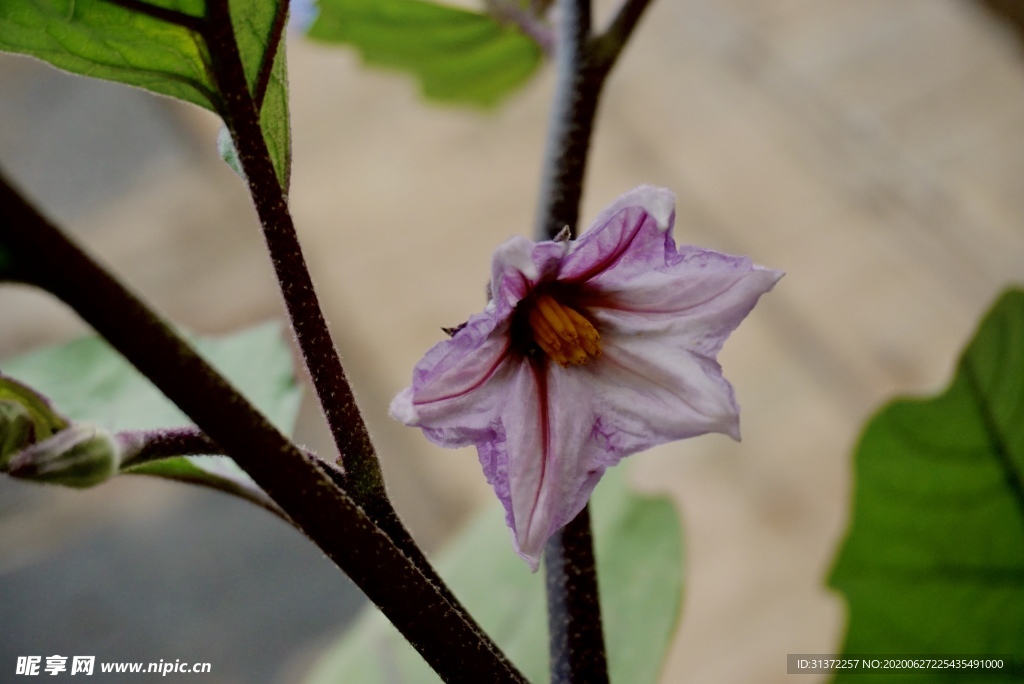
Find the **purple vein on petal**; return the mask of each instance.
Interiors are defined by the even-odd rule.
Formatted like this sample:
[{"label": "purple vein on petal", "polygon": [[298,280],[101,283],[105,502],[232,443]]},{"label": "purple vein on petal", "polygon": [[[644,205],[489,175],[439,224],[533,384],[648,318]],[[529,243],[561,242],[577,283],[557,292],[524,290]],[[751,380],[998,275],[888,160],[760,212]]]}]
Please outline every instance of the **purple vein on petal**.
[{"label": "purple vein on petal", "polygon": [[[613,268],[630,249],[643,227],[647,215],[645,211],[641,218],[637,221],[624,244],[621,239],[616,249],[602,260],[594,264],[582,274],[563,280],[567,283],[580,283],[585,282]],[[629,208],[624,208],[610,220],[614,221],[619,215],[629,212]]]},{"label": "purple vein on petal", "polygon": [[678,399],[696,413],[703,414],[689,399],[679,393],[676,388],[659,381],[656,376],[649,376],[636,368],[619,360],[615,359],[613,355],[609,354],[602,359],[602,362],[616,367],[626,374],[637,377],[644,381],[645,383],[663,390],[668,394]]},{"label": "purple vein on petal", "polygon": [[484,385],[497,371],[509,355],[510,343],[506,342],[504,347],[490,367],[481,377],[481,378],[465,389],[454,393],[439,397],[420,401],[414,401],[414,405],[421,406],[448,400],[465,396]]},{"label": "purple vein on petal", "polygon": [[530,370],[534,378],[537,387],[540,436],[540,443],[542,452],[540,462],[540,473],[529,516],[529,526],[525,532],[524,539],[530,539],[537,509],[540,502],[542,491],[547,473],[551,451],[550,436],[550,421],[547,385],[547,364],[535,364],[530,363]]},{"label": "purple vein on petal", "polygon": [[645,308],[641,305],[634,305],[624,304],[618,301],[616,296],[618,292],[614,291],[600,293],[600,295],[583,300],[584,305],[592,308],[640,314],[654,314],[679,315],[686,314],[706,305],[728,293],[744,280],[741,273],[741,277],[735,279],[722,289],[708,296],[703,300],[689,304],[681,308]]}]

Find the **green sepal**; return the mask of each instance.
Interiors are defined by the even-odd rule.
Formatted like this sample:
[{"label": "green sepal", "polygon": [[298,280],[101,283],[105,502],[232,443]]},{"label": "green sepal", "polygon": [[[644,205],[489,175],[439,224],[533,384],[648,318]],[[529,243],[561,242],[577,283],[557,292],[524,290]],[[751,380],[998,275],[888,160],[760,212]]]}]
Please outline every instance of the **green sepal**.
[{"label": "green sepal", "polygon": [[117,474],[121,459],[121,450],[115,438],[106,431],[88,424],[73,424],[45,440],[36,443],[25,449],[11,459],[8,465],[10,475],[22,479],[45,483],[58,484],[75,488],[87,488],[102,483]]},{"label": "green sepal", "polygon": [[10,456],[35,443],[47,439],[68,426],[67,419],[55,410],[48,399],[28,386],[0,372],[0,467],[5,467]]}]

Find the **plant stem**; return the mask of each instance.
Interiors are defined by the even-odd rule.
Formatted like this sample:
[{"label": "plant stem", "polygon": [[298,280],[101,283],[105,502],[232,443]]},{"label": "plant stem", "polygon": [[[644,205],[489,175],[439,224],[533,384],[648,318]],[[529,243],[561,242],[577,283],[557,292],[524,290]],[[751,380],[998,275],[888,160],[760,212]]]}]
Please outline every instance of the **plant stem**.
[{"label": "plant stem", "polygon": [[224,107],[223,117],[230,131],[246,177],[280,287],[302,355],[339,453],[347,490],[372,518],[382,525],[395,516],[387,498],[378,460],[325,320],[301,248],[283,190],[266,147],[256,106],[249,91],[230,18],[227,0],[210,0],[208,7],[207,45],[214,65],[213,69]]},{"label": "plant stem", "polygon": [[[560,21],[556,51],[557,80],[549,128],[536,230],[538,240],[553,239],[566,227],[575,236],[587,157],[603,76],[590,68],[587,54],[591,29],[590,0],[559,0]],[[551,681],[558,684],[607,682],[607,668],[588,511],[586,507],[578,516],[549,540],[544,553],[548,607]]]},{"label": "plant stem", "polygon": [[194,427],[177,427],[171,428],[138,431],[132,430],[118,432],[115,436],[121,448],[121,467],[130,467],[150,462],[178,456],[222,454],[223,450],[203,432]]},{"label": "plant stem", "polygon": [[551,684],[566,684],[573,683],[600,684],[608,682],[608,677],[595,562],[592,541],[588,505],[575,518],[555,534],[547,544],[544,556],[548,602],[551,673]]},{"label": "plant stem", "polygon": [[[558,0],[559,17],[558,40],[556,47],[557,79],[550,120],[535,230],[536,240],[553,240],[565,227],[575,238],[589,147],[603,86],[650,0],[625,0],[608,30],[600,36],[591,37],[591,0]],[[578,516],[550,539],[545,549],[545,565],[548,600],[552,682],[580,684],[607,682],[608,675],[588,508],[584,508]]]},{"label": "plant stem", "polygon": [[224,458],[223,449],[196,427],[179,427],[153,430],[118,432],[115,437],[121,452],[120,473],[158,476],[164,479],[205,487],[240,498],[256,505],[279,517],[290,525],[295,524],[280,507],[261,489],[244,477],[233,477],[230,473],[200,472],[196,469],[178,468],[163,469],[157,472],[146,467],[147,464],[171,458],[195,455],[218,455]]},{"label": "plant stem", "polygon": [[555,58],[557,77],[549,124],[535,232],[538,240],[552,240],[566,225],[575,237],[588,149],[604,76],[591,69],[587,48],[591,34],[590,0],[559,0],[557,6],[560,12]]},{"label": "plant stem", "polygon": [[[331,479],[346,490],[367,514],[446,596],[452,605],[461,610],[461,605],[436,573],[399,518],[387,496],[378,459],[320,307],[287,204],[262,135],[257,109],[247,87],[241,59],[231,26],[226,0],[210,0],[206,38],[224,107],[223,117],[230,130],[244,170],[282,293],[303,358],[338,450],[343,473],[330,472]],[[475,626],[470,615],[463,616]],[[487,636],[477,627],[482,638]]]},{"label": "plant stem", "polygon": [[592,52],[594,61],[599,68],[610,70],[630,38],[645,10],[649,4],[651,0],[624,0],[618,11],[609,26],[604,33],[593,41]]},{"label": "plant stem", "polygon": [[354,499],[305,456],[162,320],[46,220],[0,177],[0,251],[9,255],[33,284],[44,288],[70,306],[146,376],[207,435],[225,450],[313,541],[361,588],[427,661],[447,681],[486,682],[523,682],[522,676],[439,586],[422,572],[363,511]]},{"label": "plant stem", "polygon": [[[277,0],[278,4],[265,51],[253,91],[254,106],[257,112],[261,112],[266,92],[277,56],[278,51],[282,45],[287,23],[289,7],[289,0]],[[287,182],[284,187],[287,189]]]}]

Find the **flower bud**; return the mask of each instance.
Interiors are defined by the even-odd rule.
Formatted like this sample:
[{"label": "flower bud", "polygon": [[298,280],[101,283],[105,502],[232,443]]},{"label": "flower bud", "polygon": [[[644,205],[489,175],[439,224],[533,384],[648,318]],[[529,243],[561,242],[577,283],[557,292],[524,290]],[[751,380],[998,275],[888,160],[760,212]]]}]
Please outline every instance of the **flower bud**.
[{"label": "flower bud", "polygon": [[0,373],[0,470],[4,469],[17,453],[41,440],[45,440],[68,426],[68,420],[56,411],[46,397],[21,382]]},{"label": "flower bud", "polygon": [[104,481],[117,473],[121,462],[121,450],[115,438],[109,433],[95,426],[86,424],[73,424],[48,439],[30,446],[11,458],[8,466],[10,475],[22,479],[59,484],[79,488],[91,487]]},{"label": "flower bud", "polygon": [[35,429],[31,415],[25,407],[16,401],[8,400],[0,400],[0,469],[5,468],[9,458],[31,444],[34,440]]}]

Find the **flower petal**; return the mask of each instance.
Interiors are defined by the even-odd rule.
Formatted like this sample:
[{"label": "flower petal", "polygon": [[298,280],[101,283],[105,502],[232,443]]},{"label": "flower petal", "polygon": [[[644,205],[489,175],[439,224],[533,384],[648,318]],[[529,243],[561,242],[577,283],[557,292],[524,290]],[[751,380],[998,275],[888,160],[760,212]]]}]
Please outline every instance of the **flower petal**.
[{"label": "flower petal", "polygon": [[504,314],[528,294],[530,288],[540,280],[550,278],[557,269],[568,248],[568,244],[546,241],[538,243],[521,236],[516,236],[503,243],[496,250],[492,259],[490,289],[492,301],[500,314]]},{"label": "flower petal", "polygon": [[675,194],[670,190],[660,187],[648,185],[641,185],[619,197],[596,217],[593,226],[603,225],[622,210],[629,207],[638,207],[654,219],[658,228],[663,232],[672,227],[675,208]]},{"label": "flower petal", "polygon": [[752,264],[749,259],[686,246],[664,267],[625,277],[615,274],[603,274],[591,281],[586,302],[589,311],[601,324],[601,328],[633,334],[660,332],[671,336],[672,344],[682,350],[689,350],[711,358],[715,357],[728,336],[750,312],[761,296],[772,289],[784,273]]},{"label": "flower petal", "polygon": [[412,386],[401,392],[392,402],[390,412],[393,417],[410,426],[420,426],[430,440],[444,447],[458,447],[475,443],[488,436],[499,418],[501,388],[510,365],[508,321],[485,312],[472,317],[452,339],[442,341],[430,349],[414,370]]},{"label": "flower petal", "polygon": [[732,387],[723,377],[719,364],[712,358],[678,349],[669,336],[627,335],[608,334],[604,340],[604,353],[599,361],[592,365],[590,380],[599,418],[598,431],[605,447],[619,458],[668,442],[713,432],[723,433],[739,441],[739,410]]},{"label": "flower petal", "polygon": [[[421,427],[428,438],[446,447],[476,445],[483,471],[504,507],[516,551],[536,570],[548,538],[580,512],[606,468],[628,455],[656,445],[709,432],[721,432],[739,440],[738,406],[715,358],[725,339],[783,274],[757,266],[748,259],[690,247],[677,250],[672,234],[675,196],[665,189],[643,186],[623,196],[600,214],[590,230],[574,242],[535,241],[514,237],[496,249],[492,262],[489,303],[483,313],[473,317],[454,337],[433,347],[415,368],[413,384],[393,401],[391,414],[407,424]],[[513,343],[511,329],[516,307],[540,284],[540,294],[555,298],[594,325],[600,334],[602,355],[593,354],[588,365],[559,366],[538,350],[536,356],[518,331]]]},{"label": "flower petal", "polygon": [[628,275],[664,264],[664,255],[669,247],[674,251],[674,243],[671,237],[671,230],[674,219],[674,194],[667,190],[650,186],[642,186],[622,197],[601,213],[589,229],[572,244],[572,248],[562,263],[558,278],[562,282],[581,283],[612,270],[620,271]]},{"label": "flower petal", "polygon": [[[564,369],[551,363],[539,367],[524,361],[509,384],[502,421],[508,487],[505,500],[497,485],[496,491],[505,504],[517,551],[535,571],[547,541],[555,531],[566,524],[581,510],[605,468],[615,462],[592,437],[595,421],[591,390],[584,374],[577,368]],[[491,454],[498,447],[490,445]],[[481,462],[485,453],[481,448]],[[490,474],[489,481],[496,483]]]}]

